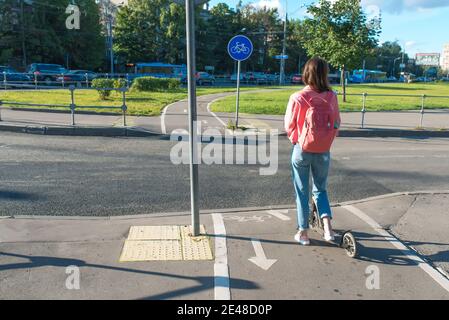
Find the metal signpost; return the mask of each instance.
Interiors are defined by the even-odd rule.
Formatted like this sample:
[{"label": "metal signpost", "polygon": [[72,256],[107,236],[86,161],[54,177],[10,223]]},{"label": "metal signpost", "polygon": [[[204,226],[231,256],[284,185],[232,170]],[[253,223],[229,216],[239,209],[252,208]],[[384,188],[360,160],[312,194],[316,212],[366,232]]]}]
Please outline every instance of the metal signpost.
[{"label": "metal signpost", "polygon": [[237,61],[237,87],[236,106],[236,110],[235,127],[238,128],[239,112],[239,107],[240,85],[241,65],[241,61],[247,60],[251,55],[253,51],[253,45],[251,41],[248,37],[241,35],[237,35],[230,40],[228,44],[228,53],[233,60]]},{"label": "metal signpost", "polygon": [[[198,159],[197,123],[196,86],[195,71],[196,73],[195,44],[195,26],[194,22],[195,6],[209,1],[197,0],[185,0],[186,16],[187,59],[188,73],[187,77],[188,81],[189,122],[189,134],[190,158],[191,202],[192,226],[192,236],[196,237],[200,235],[200,218],[198,198],[199,192]],[[176,2],[181,3],[184,1],[177,0]]]}]

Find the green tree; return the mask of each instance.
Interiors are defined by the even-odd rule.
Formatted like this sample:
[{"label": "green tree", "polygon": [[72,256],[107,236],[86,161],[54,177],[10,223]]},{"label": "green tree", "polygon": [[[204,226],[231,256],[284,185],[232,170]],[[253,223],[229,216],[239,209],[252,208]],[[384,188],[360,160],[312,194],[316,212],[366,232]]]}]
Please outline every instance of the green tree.
[{"label": "green tree", "polygon": [[399,66],[402,61],[402,55],[404,58],[404,62],[407,67],[405,70],[408,70],[409,66],[408,67],[409,56],[405,53],[404,53],[402,48],[397,41],[386,41],[379,46],[374,49],[371,53],[366,59],[366,68],[374,70],[380,69],[380,70],[384,71],[393,76],[397,76],[397,71],[399,70]]},{"label": "green tree", "polygon": [[288,30],[287,33],[287,54],[289,58],[286,62],[286,71],[292,73],[301,73],[302,67],[306,63],[308,58],[307,53],[302,43],[302,37],[303,23],[299,20],[290,20],[287,25]]},{"label": "green tree", "polygon": [[[95,2],[95,0],[77,0],[76,3],[81,12],[80,21],[80,30],[63,28],[59,32],[59,37],[63,36],[61,42],[64,55],[70,68],[91,69],[96,69],[102,65],[105,55],[105,39],[102,33],[102,27],[100,23],[100,14],[98,5]],[[62,15],[64,22],[64,26],[68,14]],[[65,5],[71,2],[66,0],[64,4]]]},{"label": "green tree", "polygon": [[64,64],[68,56],[71,66],[80,68],[89,67],[95,68],[101,63],[104,44],[100,31],[98,12],[98,8],[94,0],[77,0],[81,13],[79,30],[68,30],[66,26],[67,15],[65,10],[72,1],[66,0],[42,0],[38,1],[18,0],[0,0],[0,62],[23,67],[32,62],[47,62]]},{"label": "green tree", "polygon": [[216,71],[225,72],[232,72],[235,63],[229,57],[226,51],[228,42],[232,36],[238,32],[239,28],[239,21],[237,12],[224,3],[220,3],[210,9],[208,19],[200,24],[198,34],[198,66],[212,65],[216,67]]},{"label": "green tree", "polygon": [[114,49],[117,55],[127,62],[148,61],[161,61],[177,63],[184,59],[183,48],[185,45],[185,16],[184,7],[168,0],[130,0],[127,6],[121,7],[117,14],[114,32]]},{"label": "green tree", "polygon": [[353,68],[360,65],[360,61],[377,45],[377,39],[380,32],[380,21],[368,21],[367,17],[362,8],[359,0],[339,0],[333,3],[326,0],[319,0],[318,4],[308,6],[308,11],[313,17],[305,19],[303,32],[304,46],[310,56],[320,56],[328,60],[331,65],[341,68],[342,74],[341,80],[342,84],[344,101],[346,101],[346,70]]}]

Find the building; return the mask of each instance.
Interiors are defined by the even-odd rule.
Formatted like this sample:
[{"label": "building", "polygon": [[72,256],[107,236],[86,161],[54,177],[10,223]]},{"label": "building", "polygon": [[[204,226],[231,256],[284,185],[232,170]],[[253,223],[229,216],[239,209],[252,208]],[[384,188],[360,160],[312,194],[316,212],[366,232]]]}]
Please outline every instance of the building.
[{"label": "building", "polygon": [[442,60],[442,69],[448,72],[449,72],[449,43],[448,43],[443,46]]}]

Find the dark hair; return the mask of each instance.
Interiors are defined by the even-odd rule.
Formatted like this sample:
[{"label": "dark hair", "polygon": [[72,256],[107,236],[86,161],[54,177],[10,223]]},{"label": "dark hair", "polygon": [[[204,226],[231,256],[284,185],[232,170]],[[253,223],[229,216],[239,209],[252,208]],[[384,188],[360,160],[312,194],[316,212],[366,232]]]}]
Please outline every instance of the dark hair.
[{"label": "dark hair", "polygon": [[304,68],[303,77],[303,82],[308,85],[314,90],[320,92],[331,91],[331,89],[328,78],[329,71],[329,67],[327,62],[323,59],[318,57],[314,57],[307,62]]}]

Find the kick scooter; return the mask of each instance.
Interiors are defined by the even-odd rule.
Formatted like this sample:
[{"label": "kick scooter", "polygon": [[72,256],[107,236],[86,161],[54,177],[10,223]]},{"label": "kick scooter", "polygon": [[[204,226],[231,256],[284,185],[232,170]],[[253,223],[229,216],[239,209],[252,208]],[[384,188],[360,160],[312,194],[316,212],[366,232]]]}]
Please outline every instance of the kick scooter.
[{"label": "kick scooter", "polygon": [[[344,249],[345,249],[346,253],[349,257],[354,258],[357,256],[357,243],[353,234],[349,231],[345,231],[342,236],[340,242],[339,246]],[[322,235],[324,234],[324,227],[323,222],[318,213],[317,207],[314,200],[312,201],[311,212],[309,219],[309,223],[312,229]]]}]

